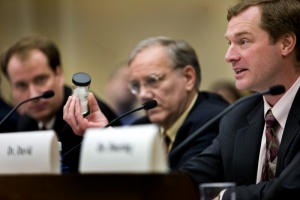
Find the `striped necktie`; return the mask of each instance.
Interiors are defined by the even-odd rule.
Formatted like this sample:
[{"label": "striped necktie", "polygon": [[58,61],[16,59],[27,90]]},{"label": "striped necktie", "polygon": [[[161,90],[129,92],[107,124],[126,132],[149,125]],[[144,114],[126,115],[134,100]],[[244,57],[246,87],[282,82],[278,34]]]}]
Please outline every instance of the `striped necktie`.
[{"label": "striped necktie", "polygon": [[266,150],[265,161],[263,167],[261,179],[263,181],[267,181],[272,179],[275,175],[277,159],[278,151],[279,147],[279,143],[278,139],[276,135],[276,129],[278,126],[278,122],[274,116],[273,115],[271,110],[269,110],[266,115],[265,119],[266,127],[265,136],[266,134]]}]

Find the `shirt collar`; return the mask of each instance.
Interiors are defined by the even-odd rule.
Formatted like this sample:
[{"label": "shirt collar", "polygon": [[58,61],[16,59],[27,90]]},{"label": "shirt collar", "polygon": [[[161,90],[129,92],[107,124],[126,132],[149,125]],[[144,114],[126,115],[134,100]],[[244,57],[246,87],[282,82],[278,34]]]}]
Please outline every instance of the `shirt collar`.
[{"label": "shirt collar", "polygon": [[43,127],[43,126],[48,130],[53,129],[53,128],[55,121],[56,117],[55,116],[51,118],[50,121],[49,121],[45,124],[42,123],[44,122],[39,121],[38,124],[39,129],[41,130]]},{"label": "shirt collar", "polygon": [[284,128],[286,123],[286,122],[290,109],[295,97],[298,90],[300,86],[300,77],[298,77],[298,78],[294,84],[292,86],[274,106],[272,107],[266,102],[265,97],[263,97],[264,101],[264,116],[266,115],[267,111],[271,108],[272,108],[272,112],[274,116],[282,128]]},{"label": "shirt collar", "polygon": [[[195,103],[198,96],[198,94],[197,92],[192,101],[188,107],[184,112],[176,121],[166,132],[166,133],[169,137],[171,141],[171,145],[172,145],[175,139],[177,133],[179,129],[185,120],[188,114],[192,108]],[[163,127],[162,129],[161,127],[161,133],[165,132],[164,131]]]}]

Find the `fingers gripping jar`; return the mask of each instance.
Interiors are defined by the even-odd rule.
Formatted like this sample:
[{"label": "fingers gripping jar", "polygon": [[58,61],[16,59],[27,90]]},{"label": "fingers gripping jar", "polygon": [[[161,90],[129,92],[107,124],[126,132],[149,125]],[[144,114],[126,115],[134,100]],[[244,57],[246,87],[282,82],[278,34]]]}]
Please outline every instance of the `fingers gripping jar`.
[{"label": "fingers gripping jar", "polygon": [[80,101],[82,114],[85,116],[89,114],[88,100],[88,96],[90,89],[91,78],[88,74],[81,72],[77,72],[79,73],[74,74],[72,78],[73,86],[73,96],[79,97]]}]

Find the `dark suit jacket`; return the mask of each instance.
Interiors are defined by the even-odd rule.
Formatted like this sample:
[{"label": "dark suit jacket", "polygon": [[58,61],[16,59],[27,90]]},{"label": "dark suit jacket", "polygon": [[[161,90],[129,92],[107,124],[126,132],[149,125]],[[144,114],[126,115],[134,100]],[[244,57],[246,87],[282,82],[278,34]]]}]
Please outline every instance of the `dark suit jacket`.
[{"label": "dark suit jacket", "polygon": [[[207,122],[218,114],[229,105],[221,96],[216,94],[207,92],[199,92],[195,103],[187,117],[177,132],[176,137],[170,152],[186,139],[193,133]],[[201,134],[189,145],[182,149],[176,154],[169,158],[169,165],[170,169],[174,170],[179,168],[186,162],[193,157],[197,155],[210,145],[212,141],[218,134],[219,129],[218,122],[215,122],[211,127]],[[151,122],[146,118],[141,119],[134,124],[141,124]]]},{"label": "dark suit jacket", "polygon": [[[237,194],[237,199],[262,199],[267,194],[272,192],[270,188],[277,182],[280,175],[291,162],[300,148],[300,93],[299,90],[294,100],[286,122],[279,150],[276,172],[276,177],[271,181],[256,183],[256,178],[261,141],[264,125],[264,109],[262,97],[253,98],[238,105],[227,114],[223,118],[220,123],[220,132],[218,136],[208,148],[196,157],[188,162],[183,166],[182,170],[188,173],[197,185],[206,182],[235,182],[238,187],[236,188]],[[287,183],[280,185],[281,189],[273,199],[288,199],[287,196],[298,190],[298,196],[300,189],[300,179],[298,179],[298,185],[289,188]],[[228,196],[224,193],[224,200]]]},{"label": "dark suit jacket", "polygon": [[[16,129],[16,124],[18,120],[19,116],[19,114],[15,111],[7,118],[6,119],[0,126],[0,133],[10,132],[14,132],[18,129]],[[8,104],[1,98],[0,99],[0,121],[2,121],[6,116],[13,108]]]},{"label": "dark suit jacket", "polygon": [[[69,96],[72,95],[72,90],[68,87],[64,86],[64,103],[56,114],[56,120],[54,126],[54,130],[57,134],[58,138],[62,145],[61,155],[63,155],[70,150],[82,142],[82,137],[75,135],[71,128],[63,119],[63,108]],[[65,164],[69,167],[69,172],[78,172],[78,168],[80,151],[80,145],[69,153],[65,155],[63,159]],[[19,120],[18,125],[18,131],[31,131],[38,130],[38,123],[27,115],[23,115]],[[111,121],[116,118],[115,114],[105,103],[98,99],[97,98],[98,104],[102,111],[109,121]],[[115,125],[120,125],[118,121]]]}]

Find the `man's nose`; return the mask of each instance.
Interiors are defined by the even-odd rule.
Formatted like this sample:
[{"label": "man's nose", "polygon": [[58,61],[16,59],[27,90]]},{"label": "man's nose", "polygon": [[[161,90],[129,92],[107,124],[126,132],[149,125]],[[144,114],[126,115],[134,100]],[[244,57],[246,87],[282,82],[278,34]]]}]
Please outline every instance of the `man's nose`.
[{"label": "man's nose", "polygon": [[42,94],[42,91],[38,90],[37,86],[36,88],[32,83],[29,87],[29,98],[32,98],[38,96]]},{"label": "man's nose", "polygon": [[238,60],[240,56],[239,57],[239,53],[238,53],[233,45],[230,45],[225,55],[225,61],[229,63],[234,62],[232,61]]},{"label": "man's nose", "polygon": [[140,88],[140,90],[138,94],[137,95],[139,99],[148,99],[154,96],[153,95],[153,94],[151,90],[147,85],[143,84],[142,84]]}]

